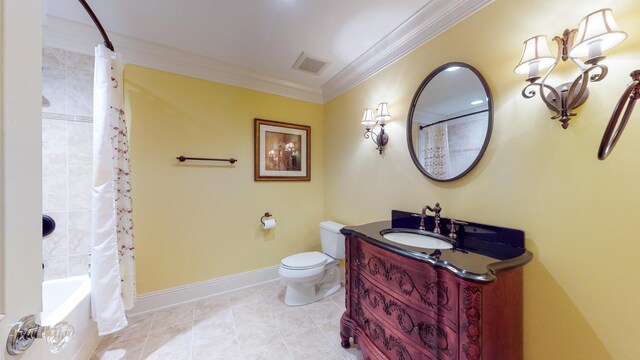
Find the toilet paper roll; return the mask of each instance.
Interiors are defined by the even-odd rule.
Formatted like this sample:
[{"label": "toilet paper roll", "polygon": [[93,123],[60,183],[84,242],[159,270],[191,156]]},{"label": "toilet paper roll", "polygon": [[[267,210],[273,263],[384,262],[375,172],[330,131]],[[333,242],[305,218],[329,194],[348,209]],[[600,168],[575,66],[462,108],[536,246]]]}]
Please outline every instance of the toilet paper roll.
[{"label": "toilet paper roll", "polygon": [[271,229],[276,227],[276,220],[274,219],[266,219],[268,220],[264,220],[264,224],[263,228],[266,229]]}]

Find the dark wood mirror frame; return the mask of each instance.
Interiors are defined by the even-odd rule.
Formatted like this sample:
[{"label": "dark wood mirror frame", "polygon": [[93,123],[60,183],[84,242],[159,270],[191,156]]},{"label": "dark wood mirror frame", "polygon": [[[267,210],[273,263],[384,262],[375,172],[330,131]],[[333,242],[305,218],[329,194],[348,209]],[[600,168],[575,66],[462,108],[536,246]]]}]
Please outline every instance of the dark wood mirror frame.
[{"label": "dark wood mirror frame", "polygon": [[[425,78],[416,91],[411,103],[408,114],[407,123],[407,144],[410,155],[414,163],[421,173],[431,180],[441,182],[448,182],[456,180],[464,176],[468,173],[475,167],[482,157],[488,145],[491,136],[493,124],[493,101],[491,92],[486,81],[479,71],[471,65],[461,62],[451,62],[442,65],[435,69]],[[448,68],[455,66],[468,69],[474,74],[482,85],[486,95],[488,108],[487,121],[487,131],[482,146],[473,162],[464,171],[449,178],[443,179],[434,177],[420,162],[414,150],[413,129],[413,118],[417,103],[423,91],[434,78]]]}]

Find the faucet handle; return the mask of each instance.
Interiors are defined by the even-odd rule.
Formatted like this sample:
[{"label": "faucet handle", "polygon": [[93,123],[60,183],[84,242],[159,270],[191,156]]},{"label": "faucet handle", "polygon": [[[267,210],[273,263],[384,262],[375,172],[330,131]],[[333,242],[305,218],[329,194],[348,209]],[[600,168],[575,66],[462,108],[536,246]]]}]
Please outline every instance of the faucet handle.
[{"label": "faucet handle", "polygon": [[437,202],[434,207],[434,212],[439,215],[442,209],[439,203],[440,202]]},{"label": "faucet handle", "polygon": [[453,240],[457,240],[456,225],[468,225],[468,223],[451,218],[450,221],[451,226],[450,231],[449,237]]}]

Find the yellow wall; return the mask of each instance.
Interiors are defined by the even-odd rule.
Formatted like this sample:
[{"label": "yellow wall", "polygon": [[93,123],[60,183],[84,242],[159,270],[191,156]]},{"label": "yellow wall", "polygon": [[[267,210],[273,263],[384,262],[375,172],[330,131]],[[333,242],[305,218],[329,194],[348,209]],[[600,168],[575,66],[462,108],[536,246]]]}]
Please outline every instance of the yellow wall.
[{"label": "yellow wall", "polygon": [[[326,218],[354,225],[389,218],[391,209],[415,210],[438,201],[443,205],[443,216],[521,229],[527,233],[527,245],[536,256],[525,268],[525,359],[638,359],[636,342],[640,337],[640,285],[636,275],[640,228],[638,179],[640,175],[640,114],[635,113],[614,153],[604,162],[597,160],[596,153],[603,130],[620,93],[629,81],[628,73],[640,67],[640,5],[636,0],[612,1],[497,0],[483,10],[403,58],[365,82],[324,106],[128,65],[125,72],[127,108],[130,122],[137,256],[138,293],[142,294],[278,264],[285,255],[318,247],[318,222]],[[413,93],[429,71],[449,61],[464,61],[482,71],[494,95],[494,131],[483,160],[464,178],[451,183],[434,183],[423,176],[409,159],[405,137],[406,116]],[[626,42],[608,53],[609,76],[601,82],[591,84],[591,96],[565,131],[538,99],[522,99],[523,78],[511,72],[519,59],[522,41],[538,33],[559,34],[567,27],[575,27],[585,14],[603,7],[612,7],[619,26],[630,34]],[[312,126],[312,182],[253,182],[253,120],[257,117]],[[359,123],[363,108],[387,101],[394,119],[386,126],[391,139],[383,156],[378,155],[372,142],[362,138],[363,129]],[[234,168],[193,163],[180,166],[174,157],[181,155],[239,158]],[[259,230],[259,217],[268,210],[278,218],[278,227],[269,233]],[[559,69],[566,77],[552,77],[552,82],[568,81],[575,68],[564,62]]]},{"label": "yellow wall", "polygon": [[[638,278],[638,255],[640,251],[640,108],[635,114],[613,154],[605,162],[597,160],[596,154],[601,137],[615,103],[629,80],[628,73],[640,67],[640,3],[636,0],[614,1],[554,0],[497,0],[480,12],[411,53],[360,85],[325,105],[325,217],[353,225],[389,218],[391,209],[417,210],[426,204],[442,203],[444,216],[521,229],[526,232],[527,245],[535,254],[535,260],[525,267],[525,359],[640,359],[637,342],[640,337],[640,282]],[[495,123],[492,137],[484,157],[476,168],[462,179],[451,183],[431,182],[415,168],[409,156],[405,139],[406,115],[414,92],[423,79],[436,67],[450,61],[466,62],[476,67],[486,78],[494,97]],[[523,77],[513,73],[524,40],[540,33],[551,35],[561,34],[566,27],[575,27],[584,15],[604,7],[612,7],[619,26],[630,34],[627,41],[608,53],[609,76],[601,82],[591,84],[591,96],[565,131],[558,122],[549,119],[552,114],[539,98],[525,99],[519,94],[525,84]],[[373,106],[381,101],[387,101],[393,118],[387,127],[390,140],[384,155],[379,157],[372,142],[362,138],[363,129],[359,122],[364,108]],[[558,69],[570,73],[576,68],[567,61]],[[570,79],[561,77],[551,79],[556,84]]]},{"label": "yellow wall", "polygon": [[[281,258],[294,253],[319,247],[319,224],[323,214],[323,109],[320,105],[134,66],[127,66],[125,70],[125,95],[130,128],[138,293],[142,294],[279,264]],[[302,124],[311,126],[311,182],[254,182],[254,118],[258,118]],[[199,157],[233,157],[240,160],[232,167],[225,163],[190,162],[181,165],[175,158],[180,155]],[[278,227],[269,231],[260,230],[260,217],[269,210],[278,221]]]}]

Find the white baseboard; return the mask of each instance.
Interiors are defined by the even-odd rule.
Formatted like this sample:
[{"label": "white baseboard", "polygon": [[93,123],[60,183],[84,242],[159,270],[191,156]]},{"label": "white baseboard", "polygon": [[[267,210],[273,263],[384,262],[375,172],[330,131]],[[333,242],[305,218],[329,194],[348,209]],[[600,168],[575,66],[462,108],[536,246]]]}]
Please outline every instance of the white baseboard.
[{"label": "white baseboard", "polygon": [[150,293],[137,297],[133,309],[127,311],[128,316],[134,317],[146,314],[155,311],[177,305],[192,302],[207,297],[226,293],[272,281],[279,280],[279,274],[278,273],[279,265],[218,278],[206,281]]}]

